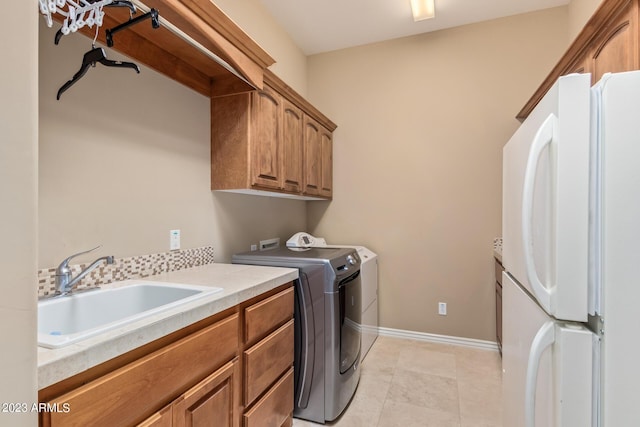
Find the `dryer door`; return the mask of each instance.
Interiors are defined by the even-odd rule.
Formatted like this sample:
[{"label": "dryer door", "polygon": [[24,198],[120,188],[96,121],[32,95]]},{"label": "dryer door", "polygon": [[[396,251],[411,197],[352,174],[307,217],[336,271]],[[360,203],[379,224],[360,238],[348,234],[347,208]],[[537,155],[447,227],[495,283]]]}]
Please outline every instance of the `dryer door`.
[{"label": "dryer door", "polygon": [[361,342],[361,322],[362,306],[361,302],[362,294],[362,290],[360,270],[340,282],[339,287],[340,339],[340,373],[342,374],[349,370],[359,358]]},{"label": "dryer door", "polygon": [[321,423],[325,422],[324,401],[324,366],[325,362],[324,341],[324,317],[323,268],[320,264],[299,269],[299,279],[294,282],[295,297],[294,318],[295,343],[294,366],[294,404],[294,416]]}]

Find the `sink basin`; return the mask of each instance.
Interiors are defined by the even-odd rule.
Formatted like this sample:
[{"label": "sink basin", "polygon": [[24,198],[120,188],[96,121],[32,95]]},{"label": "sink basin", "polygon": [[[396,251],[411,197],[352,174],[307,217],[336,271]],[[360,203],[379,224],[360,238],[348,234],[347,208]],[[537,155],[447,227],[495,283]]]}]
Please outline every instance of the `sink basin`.
[{"label": "sink basin", "polygon": [[43,347],[52,348],[63,347],[95,335],[130,323],[221,291],[223,288],[132,280],[120,287],[94,290],[38,301],[38,344]]}]

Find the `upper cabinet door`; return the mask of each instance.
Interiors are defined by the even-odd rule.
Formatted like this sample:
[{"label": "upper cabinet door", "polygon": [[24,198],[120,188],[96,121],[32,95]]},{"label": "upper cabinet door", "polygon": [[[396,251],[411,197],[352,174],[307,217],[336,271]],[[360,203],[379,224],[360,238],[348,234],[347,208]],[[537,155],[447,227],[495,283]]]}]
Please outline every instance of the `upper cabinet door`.
[{"label": "upper cabinet door", "polygon": [[254,92],[252,98],[252,134],[250,138],[251,162],[251,185],[261,187],[276,189],[282,188],[280,174],[280,163],[281,137],[282,97],[266,85],[263,90]]},{"label": "upper cabinet door", "polygon": [[617,19],[606,28],[596,42],[592,54],[592,69],[593,67],[592,83],[598,82],[604,73],[611,72],[621,72],[634,70],[638,51],[637,39],[636,41],[633,35],[637,36],[637,27],[638,23],[633,20],[633,13],[634,9],[631,2],[629,2]]},{"label": "upper cabinet door", "polygon": [[321,182],[320,195],[326,197],[331,198],[332,196],[332,143],[332,133],[325,128],[321,128]]},{"label": "upper cabinet door", "polygon": [[321,181],[321,127],[317,121],[305,115],[304,120],[304,148],[303,152],[304,162],[304,193],[308,195],[320,195]]},{"label": "upper cabinet door", "polygon": [[301,110],[292,103],[283,98],[282,107],[282,178],[284,190],[290,192],[298,193],[302,192],[303,137],[303,114]]}]

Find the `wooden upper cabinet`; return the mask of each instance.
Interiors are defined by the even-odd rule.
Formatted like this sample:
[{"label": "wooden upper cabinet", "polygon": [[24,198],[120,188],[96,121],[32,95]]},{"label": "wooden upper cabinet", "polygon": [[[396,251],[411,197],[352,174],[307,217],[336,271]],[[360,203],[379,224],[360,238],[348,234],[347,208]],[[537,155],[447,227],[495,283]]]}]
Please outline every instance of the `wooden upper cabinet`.
[{"label": "wooden upper cabinet", "polygon": [[531,112],[553,84],[560,76],[572,73],[591,73],[592,84],[597,82],[606,72],[620,72],[640,69],[639,26],[640,0],[603,0],[601,4],[555,67],[528,101],[516,117],[520,120],[524,120]]},{"label": "wooden upper cabinet", "polygon": [[336,126],[316,109],[277,77],[266,72],[264,89],[246,93],[211,98],[211,189],[248,193],[259,191],[269,191],[273,196],[294,197],[306,199],[327,199],[332,197],[332,133]]},{"label": "wooden upper cabinet", "polygon": [[279,189],[282,187],[280,177],[281,163],[280,159],[282,128],[282,97],[266,85],[263,90],[253,92],[252,96],[251,117],[252,125],[250,138],[251,154],[251,186]]}]

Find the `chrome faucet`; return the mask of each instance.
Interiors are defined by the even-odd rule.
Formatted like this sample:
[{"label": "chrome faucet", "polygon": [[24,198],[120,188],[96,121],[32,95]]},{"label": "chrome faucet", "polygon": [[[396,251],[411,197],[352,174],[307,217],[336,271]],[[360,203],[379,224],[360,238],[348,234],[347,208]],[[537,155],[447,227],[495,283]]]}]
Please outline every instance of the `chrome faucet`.
[{"label": "chrome faucet", "polygon": [[114,264],[114,256],[107,256],[96,259],[91,265],[82,271],[74,278],[72,276],[72,271],[68,264],[72,258],[91,252],[101,247],[101,245],[92,249],[71,255],[63,261],[61,263],[56,270],[55,280],[56,290],[55,295],[65,295],[72,291],[74,287],[78,284],[81,279],[98,266],[101,262],[105,261],[108,264]]}]

